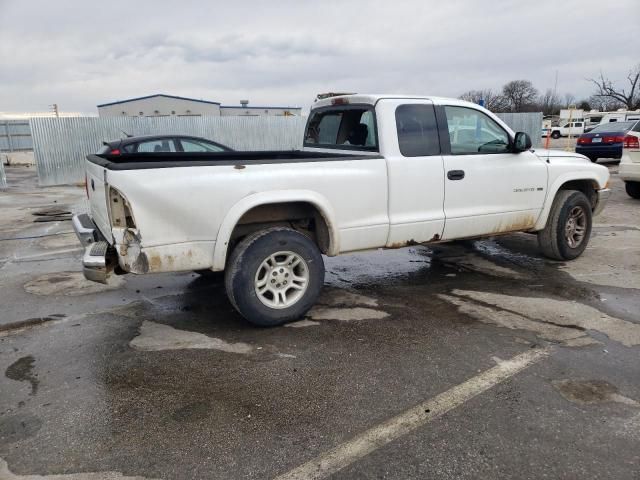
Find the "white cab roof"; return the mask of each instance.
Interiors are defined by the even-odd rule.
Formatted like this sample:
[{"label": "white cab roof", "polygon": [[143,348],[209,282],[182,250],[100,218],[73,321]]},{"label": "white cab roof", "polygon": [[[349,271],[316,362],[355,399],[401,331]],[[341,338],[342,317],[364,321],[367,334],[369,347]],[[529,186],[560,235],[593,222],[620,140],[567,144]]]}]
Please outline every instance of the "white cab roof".
[{"label": "white cab roof", "polygon": [[469,106],[477,108],[482,108],[476,104],[458,99],[442,97],[418,95],[390,94],[354,94],[350,95],[345,95],[330,97],[325,99],[319,100],[312,105],[312,109],[333,105],[333,102],[337,99],[344,99],[345,104],[369,104],[374,105],[380,100],[386,99],[401,100],[429,100],[435,104],[460,105]]}]

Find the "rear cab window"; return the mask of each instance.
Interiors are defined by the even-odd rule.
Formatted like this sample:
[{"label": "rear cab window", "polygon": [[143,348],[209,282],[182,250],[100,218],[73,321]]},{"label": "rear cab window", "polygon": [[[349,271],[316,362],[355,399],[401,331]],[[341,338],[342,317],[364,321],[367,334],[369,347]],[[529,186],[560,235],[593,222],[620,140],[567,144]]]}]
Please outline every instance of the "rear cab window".
[{"label": "rear cab window", "polygon": [[365,151],[379,151],[375,112],[373,105],[349,105],[347,106],[335,106],[320,108],[312,111],[308,120],[304,138],[304,146],[307,147]]},{"label": "rear cab window", "polygon": [[395,112],[399,149],[401,154],[405,157],[431,156],[440,154],[440,146],[435,111],[433,105],[429,104],[404,104],[397,107]]}]

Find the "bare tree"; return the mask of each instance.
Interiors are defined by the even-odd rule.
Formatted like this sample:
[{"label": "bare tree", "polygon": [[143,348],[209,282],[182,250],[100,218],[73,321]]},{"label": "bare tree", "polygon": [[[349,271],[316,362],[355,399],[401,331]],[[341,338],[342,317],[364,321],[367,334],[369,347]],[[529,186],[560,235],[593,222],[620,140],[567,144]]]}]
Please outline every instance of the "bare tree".
[{"label": "bare tree", "polygon": [[605,97],[593,95],[588,100],[588,101],[592,108],[601,111],[613,111],[625,107],[619,100],[609,97]]},{"label": "bare tree", "polygon": [[529,80],[515,80],[509,82],[503,86],[503,95],[505,98],[511,111],[518,112],[529,110],[534,106],[538,96],[538,91]]},{"label": "bare tree", "polygon": [[598,79],[588,79],[596,86],[596,92],[593,96],[600,97],[604,97],[616,100],[623,104],[627,109],[632,110],[640,107],[640,63],[629,72],[627,78],[629,85],[629,89],[615,87],[612,81],[605,77],[601,71]]},{"label": "bare tree", "polygon": [[560,107],[560,101],[557,95],[553,89],[547,89],[544,94],[541,95],[539,99],[539,107],[542,111],[544,115],[552,115],[559,111]]},{"label": "bare tree", "polygon": [[575,97],[573,94],[569,93],[565,93],[564,97],[565,103],[565,105],[568,109],[571,105],[575,104]]},{"label": "bare tree", "polygon": [[490,89],[484,89],[480,90],[471,90],[462,94],[459,99],[475,103],[480,103],[480,100],[484,100],[484,106],[489,110],[495,112],[501,112],[505,110],[507,106],[504,97]]}]

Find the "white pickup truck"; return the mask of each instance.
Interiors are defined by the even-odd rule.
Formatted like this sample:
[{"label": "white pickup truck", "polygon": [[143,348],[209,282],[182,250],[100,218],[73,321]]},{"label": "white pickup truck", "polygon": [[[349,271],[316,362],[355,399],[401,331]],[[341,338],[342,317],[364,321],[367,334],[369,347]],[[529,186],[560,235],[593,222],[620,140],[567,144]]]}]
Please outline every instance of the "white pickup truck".
[{"label": "white pickup truck", "polygon": [[579,154],[544,150],[532,151],[530,138],[524,133],[515,133],[492,113],[475,104],[452,99],[415,96],[353,94],[327,98],[315,103],[309,114],[302,151],[193,153],[127,153],[118,149],[110,153],[88,156],[86,168],[91,214],[74,217],[74,227],[86,250],[83,260],[85,277],[103,283],[110,274],[139,274],[201,270],[224,271],[227,294],[235,308],[252,323],[265,326],[278,325],[301,318],[316,301],[324,281],[323,254],[329,256],[370,249],[401,247],[518,232],[537,233],[542,253],[555,260],[569,260],[580,256],[589,241],[593,215],[599,214],[609,195],[609,171]]}]

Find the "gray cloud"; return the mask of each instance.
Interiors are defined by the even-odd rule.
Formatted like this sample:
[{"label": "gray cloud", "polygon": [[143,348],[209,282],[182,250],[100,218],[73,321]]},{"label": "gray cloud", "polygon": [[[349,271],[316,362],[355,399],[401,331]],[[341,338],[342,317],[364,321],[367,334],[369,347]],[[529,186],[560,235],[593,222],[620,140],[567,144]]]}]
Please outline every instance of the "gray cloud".
[{"label": "gray cloud", "polygon": [[100,4],[68,0],[23,2],[0,0],[0,59],[0,111],[41,111],[54,101],[67,111],[95,112],[97,103],[160,92],[209,99],[235,104],[241,98],[250,98],[253,104],[280,104],[308,106],[317,92],[335,90],[411,93],[456,96],[468,89],[497,88],[511,79],[531,79],[539,90],[552,87],[557,70],[560,93],[570,92],[579,97],[588,97],[592,89],[586,78],[597,75],[601,68],[614,80],[623,81],[629,68],[640,61],[633,46],[640,5],[636,0],[618,0],[615,9],[601,8],[601,2],[582,0],[523,2],[512,0],[485,2],[461,0],[447,2],[419,0],[401,2],[328,0],[319,2],[245,0],[240,2],[128,2],[117,0]]}]

